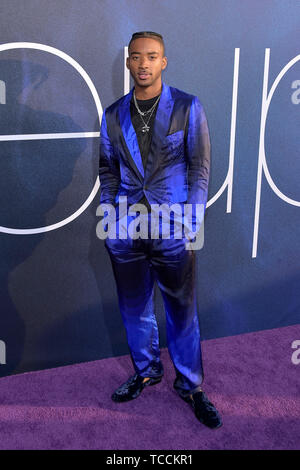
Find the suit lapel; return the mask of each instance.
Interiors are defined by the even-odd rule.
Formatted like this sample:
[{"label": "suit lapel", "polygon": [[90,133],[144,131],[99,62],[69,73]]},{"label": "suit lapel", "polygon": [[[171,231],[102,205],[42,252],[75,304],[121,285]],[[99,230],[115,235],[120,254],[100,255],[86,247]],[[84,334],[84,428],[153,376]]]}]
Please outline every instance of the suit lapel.
[{"label": "suit lapel", "polygon": [[162,86],[162,91],[154,123],[154,127],[152,136],[151,145],[149,151],[146,167],[147,176],[149,176],[149,173],[154,171],[154,169],[158,167],[160,163],[159,158],[161,154],[161,149],[165,137],[168,133],[170,127],[171,117],[173,109],[174,103],[169,86],[163,83]]},{"label": "suit lapel", "polygon": [[[154,160],[154,156],[156,156],[156,164],[158,164],[159,149],[161,148],[163,138],[167,135],[169,129],[171,116],[173,108],[173,102],[169,86],[163,83],[162,84],[162,91],[156,115],[149,154],[146,167],[146,171],[149,171]],[[144,179],[144,170],[136,133],[132,124],[130,112],[130,103],[133,91],[133,87],[130,92],[124,98],[124,100],[119,107],[119,116],[121,129],[131,158],[132,166],[136,169],[140,179]]]},{"label": "suit lapel", "polygon": [[121,129],[131,158],[132,158],[132,162],[135,168],[137,169],[139,177],[143,179],[144,177],[144,170],[136,133],[132,124],[130,112],[130,103],[133,91],[133,87],[129,94],[125,95],[123,103],[119,106],[119,116]]}]

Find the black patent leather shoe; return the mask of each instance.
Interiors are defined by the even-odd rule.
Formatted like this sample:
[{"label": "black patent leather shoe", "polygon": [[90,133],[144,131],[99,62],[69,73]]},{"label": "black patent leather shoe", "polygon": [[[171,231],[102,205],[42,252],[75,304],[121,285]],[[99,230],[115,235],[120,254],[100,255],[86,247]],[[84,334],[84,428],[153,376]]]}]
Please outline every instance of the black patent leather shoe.
[{"label": "black patent leather shoe", "polygon": [[214,406],[209,400],[207,396],[202,390],[193,394],[191,399],[191,396],[185,397],[180,396],[191,405],[198,420],[205,425],[212,429],[215,429],[221,427],[223,423],[222,422],[220,415]]},{"label": "black patent leather shoe", "polygon": [[162,378],[162,376],[154,378],[150,378],[144,382],[145,377],[140,376],[136,374],[131,377],[114,392],[111,397],[113,401],[118,402],[122,402],[129,401],[138,397],[142,391],[146,386],[154,385],[160,382]]}]

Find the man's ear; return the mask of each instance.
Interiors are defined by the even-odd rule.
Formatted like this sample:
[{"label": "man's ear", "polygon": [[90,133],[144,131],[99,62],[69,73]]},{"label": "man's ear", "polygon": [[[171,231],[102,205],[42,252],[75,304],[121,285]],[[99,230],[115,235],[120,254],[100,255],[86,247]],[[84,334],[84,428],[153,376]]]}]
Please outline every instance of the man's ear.
[{"label": "man's ear", "polygon": [[129,68],[129,57],[127,57],[126,60],[126,66],[128,70]]},{"label": "man's ear", "polygon": [[162,70],[164,70],[167,66],[167,61],[168,63],[167,58],[165,55],[162,59]]}]

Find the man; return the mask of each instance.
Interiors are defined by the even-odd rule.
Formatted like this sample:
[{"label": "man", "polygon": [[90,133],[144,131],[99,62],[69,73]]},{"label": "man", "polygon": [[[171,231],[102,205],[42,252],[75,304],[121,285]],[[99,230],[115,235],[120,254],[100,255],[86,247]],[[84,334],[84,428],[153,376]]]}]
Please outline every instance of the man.
[{"label": "man", "polygon": [[[162,80],[162,72],[167,65],[162,35],[152,32],[139,32],[132,35],[128,49],[129,55],[126,64],[134,81],[134,87],[129,93],[104,110],[101,127],[99,178],[101,185],[101,203],[117,205],[125,195],[131,208],[136,203],[144,204],[149,210],[157,204],[201,204],[206,207],[210,162],[210,144],[207,123],[203,108],[197,97],[166,85]],[[202,390],[203,373],[200,340],[200,333],[196,305],[195,266],[195,252],[186,248],[186,242],[194,238],[190,236],[179,238],[106,237],[105,245],[110,256],[117,287],[120,309],[126,330],[128,343],[135,373],[113,393],[112,399],[118,403],[136,398],[146,386],[159,383],[163,376],[163,366],[160,357],[158,329],[154,312],[154,286],[155,280],[161,291],[165,305],[168,349],[176,374],[174,388],[183,399],[191,405],[197,418],[206,425],[212,428],[220,427],[222,423],[219,414]],[[124,226],[132,217],[120,214],[117,209],[118,222]],[[151,233],[151,212],[145,218]]]}]

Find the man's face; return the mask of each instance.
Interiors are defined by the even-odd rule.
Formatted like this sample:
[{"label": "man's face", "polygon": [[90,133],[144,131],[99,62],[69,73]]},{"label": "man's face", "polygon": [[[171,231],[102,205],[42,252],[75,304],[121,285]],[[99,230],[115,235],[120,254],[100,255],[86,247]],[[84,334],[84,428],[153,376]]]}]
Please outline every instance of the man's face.
[{"label": "man's face", "polygon": [[148,87],[161,82],[161,74],[167,65],[167,58],[163,54],[163,48],[159,41],[151,38],[138,38],[133,41],[130,46],[129,55],[127,59],[126,64],[136,85],[143,87]]}]

